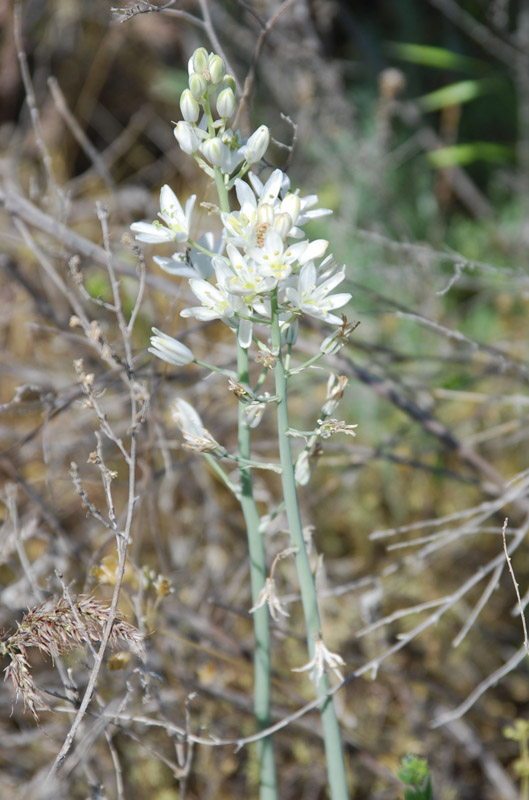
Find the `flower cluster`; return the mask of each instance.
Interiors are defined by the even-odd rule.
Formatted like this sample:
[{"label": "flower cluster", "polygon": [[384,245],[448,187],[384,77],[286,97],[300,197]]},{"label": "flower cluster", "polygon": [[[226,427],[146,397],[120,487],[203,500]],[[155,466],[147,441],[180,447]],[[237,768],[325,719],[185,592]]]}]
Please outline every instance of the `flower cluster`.
[{"label": "flower cluster", "polygon": [[[218,243],[210,233],[196,241],[191,238],[192,217],[196,196],[190,196],[184,207],[167,185],[161,189],[159,219],[153,223],[137,222],[131,226],[138,240],[150,243],[174,242],[187,245],[185,252],[177,252],[170,258],[157,256],[156,261],[163,270],[189,278],[189,286],[200,304],[182,310],[182,316],[205,320],[220,319],[237,332],[239,344],[246,349],[251,345],[255,324],[270,325],[273,308],[278,311],[284,340],[293,343],[296,337],[298,317],[305,314],[339,326],[343,321],[334,312],[349,301],[350,293],[331,294],[344,279],[346,271],[325,253],[329,243],[321,238],[310,242],[304,235],[303,226],[312,219],[332,212],[316,207],[317,196],[300,197],[298,191],[291,191],[288,177],[278,168],[264,182],[248,169],[261,160],[269,144],[269,129],[262,125],[245,141],[227,125],[235,110],[234,80],[226,74],[224,62],[219,56],[199,47],[189,61],[189,82],[180,99],[183,120],[176,125],[175,135],[183,151],[193,155],[199,166],[215,179],[222,207],[218,210],[223,227]],[[177,344],[173,345],[156,329],[150,351],[172,363],[190,363],[190,352]],[[237,203],[235,209],[229,209],[228,190],[235,188]]]}]

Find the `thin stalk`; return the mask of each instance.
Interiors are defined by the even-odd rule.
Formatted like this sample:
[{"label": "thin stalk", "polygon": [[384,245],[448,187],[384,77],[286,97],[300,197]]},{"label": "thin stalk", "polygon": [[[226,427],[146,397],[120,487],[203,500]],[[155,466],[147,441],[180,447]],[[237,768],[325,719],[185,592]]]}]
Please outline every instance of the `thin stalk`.
[{"label": "thin stalk", "polygon": [[[254,611],[255,654],[254,663],[254,710],[259,730],[265,730],[270,724],[270,635],[268,606],[265,604]],[[253,493],[251,469],[247,467],[240,467],[241,492],[240,501],[246,523],[250,563],[252,599],[253,605],[257,605],[260,593],[264,586],[266,578],[266,567],[264,541],[260,529],[260,520]],[[272,737],[266,737],[258,742],[258,751],[260,782],[260,800],[277,800],[276,773]],[[249,461],[251,454],[250,430],[243,417],[244,404],[239,401],[239,425],[238,444],[240,457]],[[248,350],[238,345],[238,380],[245,386],[249,386],[249,373]]]},{"label": "thin stalk", "polygon": [[[250,563],[252,601],[254,606],[258,603],[260,593],[266,582],[266,561],[263,535],[260,530],[260,519],[253,492],[253,484],[251,467],[239,464],[240,482],[240,501],[246,525]],[[271,665],[269,615],[268,606],[264,604],[253,613],[255,643],[254,666],[254,709],[258,730],[263,730],[270,726],[270,713],[271,691],[270,681]],[[260,739],[257,745],[259,768],[259,800],[277,800],[277,785],[275,759],[272,736]],[[239,400],[238,411],[238,439],[239,457],[247,462],[251,460],[251,432],[244,418],[244,404]],[[237,343],[237,378],[242,385],[250,389],[248,350]],[[228,193],[220,168],[215,168],[214,172],[220,207],[224,211],[230,211]]]},{"label": "thin stalk", "polygon": [[[282,358],[277,293],[272,296],[272,325],[271,330],[272,348],[277,354],[275,369],[275,391],[280,399],[277,405],[278,434],[280,458],[282,469],[281,478],[287,518],[292,545],[296,550],[295,557],[306,627],[307,643],[311,660],[314,655],[316,642],[321,635],[321,627],[315,583],[306,548],[299,509],[291,450],[291,443],[288,434],[289,426],[287,396],[287,377]],[[332,800],[348,800],[349,796],[348,792],[340,731],[332,697],[324,699],[320,708],[322,720],[329,787]],[[329,678],[324,672],[316,688],[318,697],[324,697],[330,689]]]}]

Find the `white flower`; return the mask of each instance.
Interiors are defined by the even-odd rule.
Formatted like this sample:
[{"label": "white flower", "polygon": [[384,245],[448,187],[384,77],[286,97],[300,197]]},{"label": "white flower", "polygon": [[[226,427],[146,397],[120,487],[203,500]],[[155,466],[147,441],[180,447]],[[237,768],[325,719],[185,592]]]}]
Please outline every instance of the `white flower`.
[{"label": "white flower", "polygon": [[297,222],[298,226],[301,227],[311,220],[324,216],[330,215],[333,213],[331,209],[323,208],[312,208],[318,201],[318,195],[309,195],[304,197],[300,198],[300,213]]},{"label": "white flower", "polygon": [[135,238],[140,241],[151,243],[156,243],[169,241],[184,242],[188,240],[192,213],[196,198],[196,195],[189,196],[184,211],[177,197],[168,185],[163,185],[160,194],[160,209],[159,216],[166,225],[162,225],[158,220],[151,224],[142,222],[133,223],[130,228],[137,233]]},{"label": "white flower", "polygon": [[249,173],[248,176],[256,197],[263,202],[274,204],[279,197],[281,190],[287,190],[290,184],[288,176],[279,169],[275,169],[271,174],[264,185],[259,177],[254,173]]},{"label": "white flower", "polygon": [[218,55],[213,52],[209,54],[208,63],[208,69],[211,82],[215,85],[222,81],[225,75],[226,69],[223,59]]},{"label": "white flower", "polygon": [[216,137],[212,137],[205,140],[202,144],[200,149],[204,157],[215,167],[220,167],[222,163],[223,150],[224,146],[220,138]]},{"label": "white flower", "polygon": [[[166,257],[154,256],[153,259],[160,267],[163,270],[170,274],[183,277],[203,279],[207,280],[213,274],[212,257],[198,249],[193,248],[184,252],[174,253],[170,258]],[[206,232],[196,243],[212,253],[219,253],[224,246],[221,239],[216,243],[212,232]]]},{"label": "white flower", "polygon": [[189,76],[194,72],[200,73],[208,69],[210,55],[204,47],[198,47],[193,53],[188,63]]},{"label": "white flower", "polygon": [[278,621],[279,617],[279,614],[288,617],[289,613],[284,608],[277,594],[274,578],[267,578],[264,586],[260,591],[257,603],[250,609],[250,613],[254,613],[259,608],[267,604],[269,609],[269,612],[274,621]]},{"label": "white flower", "polygon": [[260,275],[264,277],[272,276],[279,281],[285,280],[291,273],[295,265],[303,262],[303,257],[309,246],[309,241],[300,242],[289,246],[285,244],[280,235],[274,228],[269,228],[264,235],[264,241],[262,247],[248,247],[248,255],[257,267]]},{"label": "white flower", "polygon": [[259,162],[268,148],[270,137],[270,132],[267,126],[261,125],[249,138],[244,146],[240,150],[244,158],[249,164],[253,164]]},{"label": "white flower", "polygon": [[214,450],[222,451],[221,447],[214,439],[204,426],[200,417],[193,407],[188,403],[180,398],[177,398],[172,405],[172,418],[183,434],[185,442],[184,448],[201,452],[208,452]]},{"label": "white flower", "polygon": [[298,485],[303,486],[309,482],[311,472],[310,465],[309,453],[307,450],[303,450],[297,458],[295,466],[295,480]]},{"label": "white flower", "polygon": [[345,666],[345,662],[340,655],[329,651],[324,644],[321,638],[318,638],[315,643],[313,658],[305,665],[299,668],[293,668],[292,671],[298,672],[309,671],[309,675],[317,687],[324,673],[328,669],[333,670],[339,679],[343,681],[343,676],[339,668]]},{"label": "white flower", "polygon": [[224,239],[237,247],[257,246],[261,244],[266,230],[274,224],[276,215],[279,216],[281,203],[278,196],[282,183],[283,173],[279,169],[274,171],[265,185],[251,172],[250,177],[254,190],[244,181],[240,179],[235,181],[235,188],[240,210],[221,214],[221,218],[224,226]]},{"label": "white flower", "polygon": [[193,154],[199,149],[201,142],[200,136],[197,132],[197,128],[185,121],[179,121],[176,125],[174,131],[174,135],[177,140],[180,147],[185,154]]},{"label": "white flower", "polygon": [[176,253],[171,257],[166,257],[154,256],[153,261],[164,271],[172,275],[190,278],[199,276],[196,269],[188,262],[187,253]]},{"label": "white flower", "polygon": [[189,89],[187,89],[182,92],[180,99],[180,106],[182,115],[187,123],[196,123],[198,119],[200,111],[200,106],[193,96]]},{"label": "white flower", "polygon": [[229,129],[227,129],[221,136],[221,140],[223,145],[222,156],[221,171],[229,176],[243,161],[243,156],[240,150],[240,143],[239,136]]},{"label": "white flower", "polygon": [[234,112],[236,104],[235,95],[232,89],[228,87],[222,90],[219,94],[216,101],[217,111],[221,118],[230,118]]},{"label": "white flower", "polygon": [[155,328],[151,328],[155,335],[150,338],[151,346],[148,351],[168,363],[178,366],[184,366],[194,361],[194,356],[190,349],[179,341]]},{"label": "white flower", "polygon": [[322,413],[328,416],[335,410],[342,398],[348,383],[348,379],[347,376],[330,373],[327,385],[327,392],[325,401],[322,407]]},{"label": "white flower", "polygon": [[226,320],[232,318],[237,310],[242,310],[240,302],[233,298],[225,288],[221,285],[216,287],[207,281],[200,279],[190,279],[189,284],[191,289],[195,295],[201,302],[202,306],[188,308],[181,310],[181,316],[186,317],[193,317],[204,321],[216,319],[222,319]]},{"label": "white flower", "polygon": [[250,260],[245,258],[234,246],[228,243],[227,252],[229,261],[225,258],[215,258],[213,262],[218,281],[229,293],[245,298],[248,303],[257,295],[266,294],[272,291],[277,284],[277,278],[270,276],[262,275],[259,269]]},{"label": "white flower", "polygon": [[352,296],[348,293],[341,293],[328,297],[327,295],[345,278],[345,272],[343,268],[332,275],[318,285],[316,268],[313,262],[309,261],[302,268],[299,274],[297,289],[290,287],[286,289],[288,299],[294,307],[309,315],[327,322],[337,324],[341,324],[341,319],[330,312],[345,305]]},{"label": "white flower", "polygon": [[356,436],[355,428],[357,427],[357,424],[346,424],[345,421],[339,421],[333,418],[329,418],[325,420],[318,419],[318,424],[317,435],[322,438],[327,439],[335,433],[343,433],[352,436]]},{"label": "white flower", "polygon": [[[246,425],[251,428],[256,428],[260,423],[267,405],[267,402],[261,402],[257,400],[246,404],[248,405],[243,406],[242,415]],[[264,397],[268,398],[270,393],[266,392]]]}]

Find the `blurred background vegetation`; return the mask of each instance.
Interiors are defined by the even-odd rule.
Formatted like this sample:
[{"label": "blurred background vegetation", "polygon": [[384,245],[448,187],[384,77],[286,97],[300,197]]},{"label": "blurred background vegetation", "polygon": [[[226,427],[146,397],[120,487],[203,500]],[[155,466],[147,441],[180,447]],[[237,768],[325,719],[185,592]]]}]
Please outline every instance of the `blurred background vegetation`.
[{"label": "blurred background vegetation", "polygon": [[[339,417],[359,424],[355,441],[329,443],[303,496],[304,522],[314,526],[327,645],[343,654],[350,673],[386,650],[502,553],[502,521],[509,516],[508,541],[526,525],[528,248],[529,242],[529,3],[525,0],[401,0],[397,3],[296,0],[277,17],[262,46],[243,132],[265,122],[276,140],[267,156],[272,165],[287,168],[293,184],[335,211],[309,231],[330,240],[335,257],[346,264],[353,299],[348,318],[361,321],[349,347],[331,366],[351,378]],[[215,49],[201,23],[205,9],[240,85],[251,68],[262,30],[282,6],[274,0],[181,0],[162,13],[140,1],[114,11],[105,0],[25,0],[16,7],[50,172],[47,176],[17,56],[13,3],[0,5],[0,201],[0,477],[6,493],[15,485],[19,520],[15,526],[4,495],[0,549],[0,624],[6,633],[39,598],[29,577],[46,596],[61,591],[54,570],[59,569],[72,590],[108,598],[115,578],[114,540],[85,510],[68,474],[74,459],[94,503],[104,505],[103,488],[86,459],[94,448],[94,418],[80,403],[72,361],[80,356],[99,382],[109,417],[126,438],[125,402],[114,373],[90,354],[82,337],[68,326],[72,308],[56,290],[15,220],[22,220],[42,254],[68,282],[68,259],[77,249],[34,215],[35,208],[90,242],[102,245],[96,200],[109,207],[113,249],[130,274],[121,280],[125,306],[132,309],[137,285],[128,227],[132,221],[157,217],[159,188],[167,182],[182,200],[195,191],[201,200],[214,200],[201,174],[177,146],[172,130],[191,52],[199,46]],[[145,247],[149,283],[133,335],[139,376],[151,394],[150,414],[140,444],[141,489],[121,610],[148,635],[148,675],[109,659],[99,683],[99,703],[126,696],[127,710],[185,726],[188,712],[192,732],[225,737],[251,733],[252,634],[244,527],[238,509],[200,457],[182,450],[166,409],[176,392],[197,406],[213,436],[228,445],[236,435],[236,405],[220,380],[204,381],[201,369],[165,370],[145,352],[153,323],[224,366],[233,359],[230,338],[222,327],[187,324],[179,317],[187,289],[161,272]],[[516,655],[524,637],[508,570],[499,568],[463,595],[442,618],[379,667],[353,680],[338,696],[354,799],[401,797],[397,772],[400,757],[411,751],[429,759],[436,798],[508,800],[519,796],[518,744],[502,730],[528,714],[529,686],[525,659],[479,698],[465,716],[438,728],[430,724]],[[111,748],[89,719],[78,766],[66,774],[55,797],[116,797],[115,757],[121,765],[126,800],[254,797],[256,768],[252,749],[195,747],[189,768],[179,759],[186,746],[165,730],[130,722],[107,727]],[[60,747],[71,717],[64,711],[42,712],[40,726],[13,701],[7,684],[2,692],[0,783],[3,798],[38,797],[38,781]],[[276,735],[282,799],[325,798],[325,771],[317,718],[308,715]],[[279,720],[311,698],[309,679],[288,671],[305,660],[291,565],[278,569],[292,616],[275,634],[275,714]],[[110,341],[117,341],[114,316],[86,299],[111,297],[105,266],[83,252],[84,305]],[[299,382],[293,398],[294,424],[305,430],[317,417],[328,373],[315,370],[311,384]],[[430,610],[396,619],[359,639],[363,627],[419,603],[431,603]],[[37,657],[33,668],[43,689],[59,693],[57,674]],[[262,510],[272,506],[279,486],[267,475],[257,477]],[[524,541],[512,560],[523,597],[529,566]],[[255,451],[274,459],[272,420],[265,420]],[[116,498],[126,501],[126,471],[111,449],[106,463],[117,471]],[[482,611],[457,649],[452,646],[489,582]],[[86,678],[85,653],[67,663],[80,686]],[[287,542],[282,518],[270,533],[271,553]],[[323,332],[309,327],[302,332],[307,353],[313,353]],[[394,538],[371,535],[390,528]],[[203,228],[212,220],[201,209]]]}]

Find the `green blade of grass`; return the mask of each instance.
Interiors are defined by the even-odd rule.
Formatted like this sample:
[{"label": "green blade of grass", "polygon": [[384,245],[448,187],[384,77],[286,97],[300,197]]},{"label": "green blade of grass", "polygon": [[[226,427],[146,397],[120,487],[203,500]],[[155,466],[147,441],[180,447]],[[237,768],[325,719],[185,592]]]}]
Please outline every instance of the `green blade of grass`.
[{"label": "green blade of grass", "polygon": [[487,142],[474,142],[472,143],[464,143],[438,149],[427,154],[426,157],[431,166],[435,168],[447,168],[455,166],[464,166],[479,161],[485,161],[491,163],[504,163],[513,159],[513,150],[511,147]]},{"label": "green blade of grass", "polygon": [[480,80],[470,80],[460,81],[441,88],[420,97],[417,102],[422,109],[427,112],[436,111],[449,106],[459,105],[470,102],[476,98],[483,95],[498,91],[504,86],[503,82],[495,79],[484,79]]},{"label": "green blade of grass", "polygon": [[484,61],[468,57],[444,48],[426,45],[398,42],[392,42],[388,44],[389,52],[401,60],[414,64],[447,70],[456,70],[481,73],[490,71],[490,65]]}]

